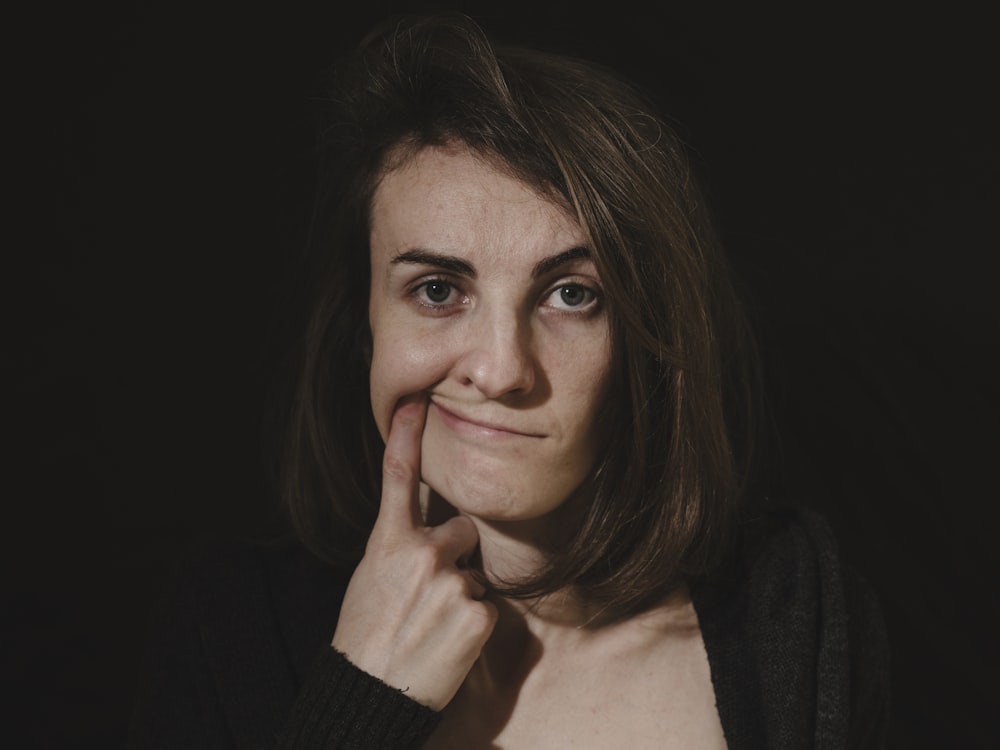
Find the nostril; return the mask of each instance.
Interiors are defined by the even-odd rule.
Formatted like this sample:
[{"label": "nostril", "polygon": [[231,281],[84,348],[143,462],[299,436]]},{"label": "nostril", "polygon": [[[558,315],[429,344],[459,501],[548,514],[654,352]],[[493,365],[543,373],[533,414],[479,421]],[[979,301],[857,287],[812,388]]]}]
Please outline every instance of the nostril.
[{"label": "nostril", "polygon": [[475,387],[487,398],[497,398],[510,393],[530,391],[534,387],[535,375],[535,362],[524,327],[517,321],[491,319],[487,314],[476,319],[476,325],[467,328],[466,351],[456,360],[453,375],[462,385]]}]

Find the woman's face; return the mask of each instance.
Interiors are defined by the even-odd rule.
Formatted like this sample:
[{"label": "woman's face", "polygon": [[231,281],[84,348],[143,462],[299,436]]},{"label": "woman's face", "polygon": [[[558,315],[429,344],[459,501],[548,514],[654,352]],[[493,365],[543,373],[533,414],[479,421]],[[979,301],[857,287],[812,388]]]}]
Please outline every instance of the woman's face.
[{"label": "woman's face", "polygon": [[611,353],[609,329],[599,277],[578,223],[565,209],[460,146],[424,149],[385,176],[374,195],[371,216],[371,280],[369,316],[373,342],[370,382],[373,413],[384,439],[397,401],[408,394],[427,393],[429,406],[422,442],[422,480],[461,512],[490,521],[537,519],[562,504],[580,485],[594,465],[603,429],[596,419],[607,396]]}]

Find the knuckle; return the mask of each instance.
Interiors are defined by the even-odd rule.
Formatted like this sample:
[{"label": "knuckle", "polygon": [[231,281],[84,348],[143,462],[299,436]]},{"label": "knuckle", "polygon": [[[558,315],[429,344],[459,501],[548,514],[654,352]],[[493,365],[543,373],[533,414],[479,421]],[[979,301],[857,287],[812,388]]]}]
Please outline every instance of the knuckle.
[{"label": "knuckle", "polygon": [[403,482],[409,483],[414,481],[415,477],[415,472],[414,467],[400,456],[392,452],[387,451],[384,455],[383,462],[383,474],[387,477]]},{"label": "knuckle", "polygon": [[463,577],[457,574],[453,574],[446,577],[442,582],[443,589],[447,596],[452,599],[459,598],[468,599],[469,595],[467,583]]},{"label": "knuckle", "polygon": [[446,524],[439,528],[439,532],[440,536],[451,540],[452,544],[456,544],[462,548],[467,549],[475,546],[478,542],[478,532],[475,525],[471,520],[464,516],[458,516],[446,522]]},{"label": "knuckle", "polygon": [[464,535],[469,535],[478,540],[478,531],[473,521],[468,517],[464,515],[458,515],[448,521],[454,528],[458,532]]},{"label": "knuckle", "polygon": [[449,535],[446,530],[438,528],[429,530],[425,538],[425,546],[432,551],[439,558],[444,558],[448,551],[451,545]]},{"label": "knuckle", "polygon": [[419,429],[422,420],[415,414],[406,410],[401,409],[396,411],[393,417],[397,426],[404,429]]},{"label": "knuckle", "polygon": [[471,600],[466,609],[468,622],[470,628],[478,631],[487,633],[491,632],[498,618],[498,610],[491,602]]},{"label": "knuckle", "polygon": [[413,566],[414,570],[422,572],[434,572],[439,566],[440,557],[437,550],[431,545],[425,544],[419,544],[413,551],[409,564]]}]

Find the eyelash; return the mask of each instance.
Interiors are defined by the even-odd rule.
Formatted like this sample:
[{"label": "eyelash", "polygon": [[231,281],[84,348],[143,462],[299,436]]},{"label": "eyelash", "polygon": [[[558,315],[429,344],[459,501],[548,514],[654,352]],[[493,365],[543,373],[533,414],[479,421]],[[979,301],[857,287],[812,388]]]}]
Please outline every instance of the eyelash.
[{"label": "eyelash", "polygon": [[[457,285],[449,279],[441,277],[426,278],[409,289],[408,294],[417,304],[431,312],[440,314],[449,312],[456,304],[461,305],[467,304],[469,298],[463,295],[460,302],[450,302],[446,300],[438,302],[428,299],[426,295],[429,288],[433,286],[440,286],[447,287],[449,291],[448,297],[457,294],[461,295],[461,291]],[[551,287],[543,296],[543,300],[548,300],[554,295],[559,294],[568,289],[578,290],[583,292],[585,300],[582,304],[568,307],[561,307],[554,305],[547,305],[559,313],[571,315],[582,315],[591,314],[597,311],[602,300],[602,296],[599,290],[584,284],[569,282],[564,282]]]},{"label": "eyelash", "polygon": [[[444,312],[457,303],[453,302],[449,303],[445,301],[440,302],[436,302],[427,298],[426,293],[429,287],[436,285],[447,287],[450,289],[449,297],[453,294],[459,292],[458,287],[446,278],[437,277],[425,279],[411,288],[408,294],[416,303],[433,312]],[[463,301],[458,304],[464,304],[464,299]]]},{"label": "eyelash", "polygon": [[566,307],[557,307],[552,305],[553,309],[570,314],[581,314],[595,310],[600,300],[600,297],[597,291],[587,286],[576,283],[561,283],[546,293],[545,298],[547,300],[551,299],[554,295],[561,294],[566,290],[575,290],[584,293],[584,302],[578,305],[570,305]]}]

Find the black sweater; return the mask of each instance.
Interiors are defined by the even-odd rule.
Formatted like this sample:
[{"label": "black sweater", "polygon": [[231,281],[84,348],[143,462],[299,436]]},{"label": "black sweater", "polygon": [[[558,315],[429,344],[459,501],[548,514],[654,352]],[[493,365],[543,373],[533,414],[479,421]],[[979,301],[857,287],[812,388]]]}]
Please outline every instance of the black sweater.
[{"label": "black sweater", "polygon": [[[295,545],[222,550],[181,576],[154,621],[145,679],[138,692],[130,742],[133,748],[419,748],[436,727],[438,715],[354,667],[329,646],[348,577],[319,564]],[[823,522],[811,514],[795,513],[757,523],[754,543],[727,578],[691,587],[710,664],[718,710],[729,748],[874,748],[883,746],[888,705],[888,651],[878,605],[867,585],[839,563],[831,533]]]}]

